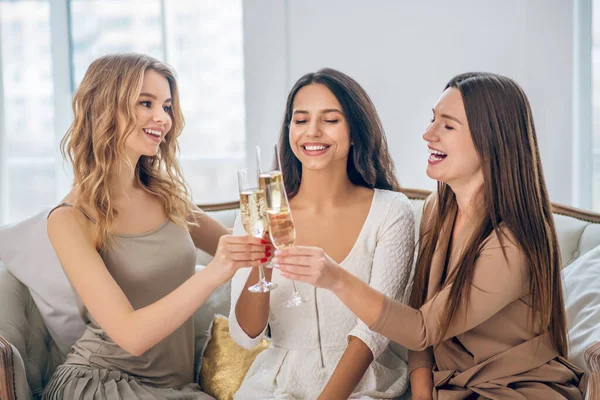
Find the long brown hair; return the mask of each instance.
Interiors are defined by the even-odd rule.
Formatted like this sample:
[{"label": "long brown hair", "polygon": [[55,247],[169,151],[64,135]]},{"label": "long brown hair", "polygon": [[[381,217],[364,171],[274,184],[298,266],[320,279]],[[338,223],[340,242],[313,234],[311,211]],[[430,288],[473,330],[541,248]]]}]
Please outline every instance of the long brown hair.
[{"label": "long brown hair", "polygon": [[[456,76],[444,88],[457,88],[461,93],[474,145],[482,164],[484,182],[481,192],[484,202],[485,216],[476,229],[458,263],[455,274],[449,279],[452,283],[438,344],[443,339],[458,308],[467,303],[476,260],[487,237],[494,231],[502,241],[501,225],[511,233],[527,258],[530,273],[531,319],[532,330],[539,326],[543,331],[548,330],[559,354],[566,357],[568,351],[565,314],[560,272],[561,260],[551,207],[542,170],[536,134],[530,105],[524,91],[512,79],[489,73],[469,73]],[[457,205],[455,195],[448,185],[438,181],[437,208],[425,232],[421,233],[415,280],[411,298],[411,306],[420,308],[426,300],[431,263],[440,231]]]},{"label": "long brown hair", "polygon": [[284,118],[281,129],[278,143],[285,186],[289,197],[293,197],[298,191],[301,182],[302,170],[301,162],[295,156],[290,146],[289,139],[289,128],[292,118],[294,98],[299,90],[305,86],[312,84],[323,84],[330,90],[341,104],[343,113],[348,123],[351,143],[347,164],[347,171],[350,181],[356,185],[365,187],[392,190],[399,190],[400,186],[395,175],[394,163],[389,152],[384,130],[374,105],[364,89],[352,78],[334,69],[325,68],[313,73],[309,73],[301,77],[292,88],[287,99]]},{"label": "long brown hair", "polygon": [[[130,53],[103,56],[92,62],[74,95],[73,102],[74,121],[61,142],[62,153],[73,165],[74,181],[73,186],[78,188],[79,194],[77,202],[92,209],[97,216],[96,227],[96,245],[98,249],[111,242],[111,232],[118,214],[109,189],[109,176],[118,173],[117,169],[120,162],[127,159],[125,145],[127,137],[135,130],[136,118],[135,106],[142,88],[144,73],[151,68],[166,78],[171,89],[172,105],[169,112],[172,121],[171,128],[160,145],[158,154],[152,157],[142,156],[134,168],[138,185],[160,200],[169,218],[183,227],[188,228],[187,217],[191,212],[191,204],[177,159],[178,147],[177,139],[183,129],[184,121],[180,106],[177,82],[173,70],[168,66],[155,59],[145,55]],[[124,123],[116,123],[120,118]]]}]

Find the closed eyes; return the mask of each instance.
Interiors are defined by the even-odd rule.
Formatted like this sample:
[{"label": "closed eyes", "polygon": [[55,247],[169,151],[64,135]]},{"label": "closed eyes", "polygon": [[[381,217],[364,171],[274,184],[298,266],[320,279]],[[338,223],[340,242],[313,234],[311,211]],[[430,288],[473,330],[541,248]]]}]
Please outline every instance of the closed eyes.
[{"label": "closed eyes", "polygon": [[[298,125],[302,125],[307,123],[309,121],[305,120],[296,120],[295,119],[294,124]],[[339,121],[339,119],[334,119],[332,120],[324,120],[325,123],[333,124],[337,124]]]},{"label": "closed eyes", "polygon": [[[449,125],[445,124],[444,127],[445,129],[450,130],[454,130],[455,128]],[[433,119],[430,119],[430,124],[433,124],[435,122],[435,118],[431,118]]]}]

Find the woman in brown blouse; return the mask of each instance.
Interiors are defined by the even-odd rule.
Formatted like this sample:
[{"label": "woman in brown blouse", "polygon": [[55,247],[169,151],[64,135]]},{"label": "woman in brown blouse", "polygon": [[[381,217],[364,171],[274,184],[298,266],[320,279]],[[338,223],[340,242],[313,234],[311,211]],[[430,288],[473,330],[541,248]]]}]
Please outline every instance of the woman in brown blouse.
[{"label": "woman in brown blouse", "polygon": [[361,319],[373,329],[410,349],[409,360],[413,398],[456,399],[583,399],[579,387],[582,372],[566,360],[567,352],[566,324],[560,277],[560,256],[551,208],[542,171],[532,114],[526,95],[515,82],[505,77],[484,73],[470,73],[457,76],[449,82],[433,110],[433,118],[423,137],[429,148],[427,175],[438,182],[438,191],[426,200],[421,224],[420,241],[411,306],[387,298],[344,270],[320,249],[300,246],[276,252],[274,262],[284,276],[331,290]]}]

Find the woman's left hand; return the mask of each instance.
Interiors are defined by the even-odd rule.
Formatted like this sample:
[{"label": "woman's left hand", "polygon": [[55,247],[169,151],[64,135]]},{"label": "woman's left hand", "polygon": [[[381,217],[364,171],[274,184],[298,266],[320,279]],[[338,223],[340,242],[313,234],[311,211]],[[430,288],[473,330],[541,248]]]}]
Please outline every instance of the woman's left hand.
[{"label": "woman's left hand", "polygon": [[289,279],[305,282],[320,288],[332,289],[341,281],[343,269],[334,261],[320,248],[316,247],[298,246],[287,248],[275,251],[275,256],[272,261],[275,268],[279,268],[282,276]]}]

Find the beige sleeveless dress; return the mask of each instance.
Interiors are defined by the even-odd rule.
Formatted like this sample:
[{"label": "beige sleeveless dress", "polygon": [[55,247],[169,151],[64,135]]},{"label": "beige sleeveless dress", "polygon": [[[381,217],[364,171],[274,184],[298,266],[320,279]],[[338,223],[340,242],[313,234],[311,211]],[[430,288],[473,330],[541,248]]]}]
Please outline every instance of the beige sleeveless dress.
[{"label": "beige sleeveless dress", "polygon": [[[79,309],[87,325],[84,335],[74,344],[63,365],[58,367],[44,391],[43,399],[124,399],[213,399],[202,391],[194,381],[194,326],[191,318],[166,338],[139,357],[134,356],[119,347],[102,329],[79,300]],[[169,220],[151,231],[143,234],[117,236],[114,248],[99,251],[109,272],[123,291],[136,310],[154,303],[174,290],[194,274],[196,254],[194,244],[188,232]],[[72,205],[64,203],[57,207]],[[95,222],[87,213],[89,219]]]}]

